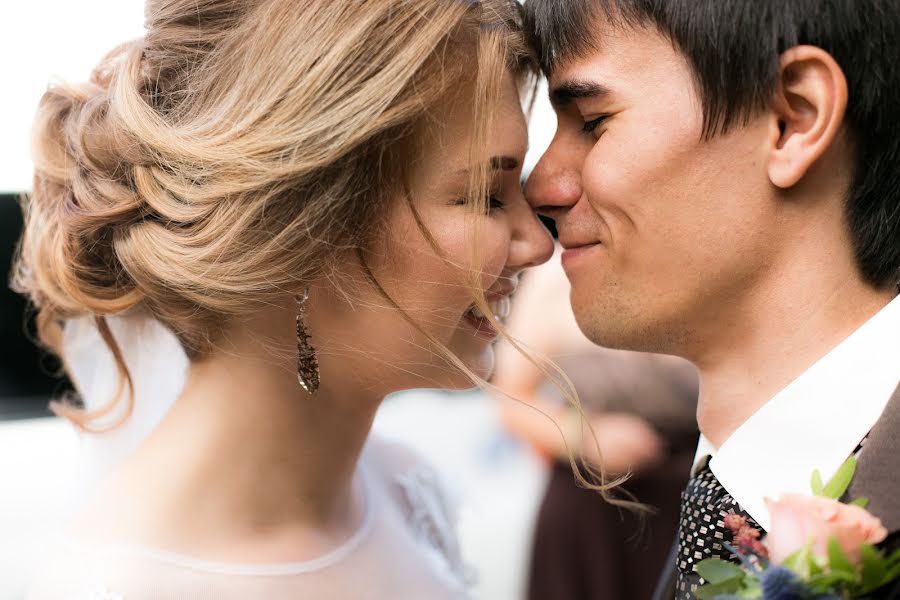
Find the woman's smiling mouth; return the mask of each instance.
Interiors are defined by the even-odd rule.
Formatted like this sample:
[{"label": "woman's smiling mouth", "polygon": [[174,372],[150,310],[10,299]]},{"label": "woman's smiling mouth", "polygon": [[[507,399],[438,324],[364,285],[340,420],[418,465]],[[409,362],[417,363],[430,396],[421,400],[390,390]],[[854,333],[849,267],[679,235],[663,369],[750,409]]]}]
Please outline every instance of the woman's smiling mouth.
[{"label": "woman's smiling mouth", "polygon": [[[468,324],[475,330],[477,335],[493,340],[499,335],[499,332],[485,315],[479,307],[473,305],[463,315],[464,321]],[[487,295],[488,305],[496,321],[502,322],[509,316],[511,309],[511,297],[507,294],[501,295]]]}]

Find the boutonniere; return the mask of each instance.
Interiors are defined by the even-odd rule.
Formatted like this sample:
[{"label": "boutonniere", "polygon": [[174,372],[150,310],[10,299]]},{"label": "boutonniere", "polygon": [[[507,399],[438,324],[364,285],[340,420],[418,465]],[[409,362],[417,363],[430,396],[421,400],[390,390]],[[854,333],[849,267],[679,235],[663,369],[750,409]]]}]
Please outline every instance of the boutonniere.
[{"label": "boutonniere", "polygon": [[900,550],[889,555],[875,547],[888,536],[880,520],[866,510],[867,500],[861,498],[847,504],[838,501],[848,489],[856,468],[856,460],[851,456],[829,482],[824,483],[818,470],[812,476],[812,495],[789,494],[776,501],[766,500],[770,515],[771,526],[765,538],[739,515],[730,515],[724,523],[733,533],[732,544],[725,545],[740,561],[740,565],[718,559],[703,560],[695,566],[696,571],[707,582],[697,590],[699,600],[730,600],[738,598],[753,598],[765,600],[783,600],[799,598],[838,600],[845,598],[863,598],[900,577]]}]

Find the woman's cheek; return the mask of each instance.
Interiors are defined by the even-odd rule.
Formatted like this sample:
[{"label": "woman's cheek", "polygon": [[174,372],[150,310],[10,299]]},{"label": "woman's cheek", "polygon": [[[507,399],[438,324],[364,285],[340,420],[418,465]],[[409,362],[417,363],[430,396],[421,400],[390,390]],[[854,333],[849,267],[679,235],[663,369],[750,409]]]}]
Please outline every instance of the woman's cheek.
[{"label": "woman's cheek", "polygon": [[511,242],[511,232],[509,227],[504,223],[497,221],[488,227],[482,243],[483,253],[482,277],[485,282],[485,289],[489,288],[505,270],[509,259]]}]

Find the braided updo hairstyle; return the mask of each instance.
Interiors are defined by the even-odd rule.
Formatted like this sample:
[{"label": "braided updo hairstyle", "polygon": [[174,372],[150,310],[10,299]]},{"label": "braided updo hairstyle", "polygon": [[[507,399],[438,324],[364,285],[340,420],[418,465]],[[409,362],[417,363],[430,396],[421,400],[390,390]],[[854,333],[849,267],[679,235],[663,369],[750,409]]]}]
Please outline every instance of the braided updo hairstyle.
[{"label": "braided updo hairstyle", "polygon": [[[93,315],[128,385],[130,378],[104,317],[141,309],[171,328],[192,360],[208,355],[226,324],[328,272],[347,251],[367,246],[387,203],[399,195],[414,152],[416,131],[448,93],[468,81],[475,81],[476,141],[484,137],[503,73],[510,69],[520,80],[534,68],[522,37],[520,8],[516,0],[147,0],[145,37],[118,47],[103,59],[86,84],[51,86],[39,104],[33,139],[35,173],[32,193],[23,201],[26,223],[12,284],[34,302],[42,341],[60,354],[60,331],[66,318]],[[66,408],[66,415],[83,427],[112,409],[112,404],[90,414]],[[474,151],[473,166],[487,162]]]}]

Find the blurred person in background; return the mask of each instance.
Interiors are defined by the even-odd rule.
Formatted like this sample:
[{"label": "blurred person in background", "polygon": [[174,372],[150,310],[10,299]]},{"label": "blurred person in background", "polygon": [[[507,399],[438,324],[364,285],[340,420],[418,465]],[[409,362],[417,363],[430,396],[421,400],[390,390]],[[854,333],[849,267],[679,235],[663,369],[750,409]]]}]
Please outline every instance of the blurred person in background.
[{"label": "blurred person in background", "polygon": [[[556,255],[552,261],[524,275],[507,324],[511,336],[535,354],[554,360],[572,381],[598,441],[595,445],[578,414],[537,366],[506,342],[500,344],[493,383],[513,398],[500,398],[503,418],[510,431],[547,459],[551,472],[535,528],[527,596],[532,600],[646,600],[652,596],[656,579],[644,575],[662,570],[678,523],[680,494],[686,482],[696,446],[697,377],[693,366],[681,358],[602,348],[593,344],[579,330],[569,303],[570,285]],[[654,510],[641,524],[642,515],[622,510],[577,485],[568,461],[569,452],[582,453],[586,460],[602,465],[609,477],[631,474],[623,488]]]},{"label": "blurred person in background", "polygon": [[[26,225],[13,284],[38,308],[42,340],[66,362],[81,393],[115,392],[99,408],[96,397],[54,407],[87,435],[103,436],[135,416],[134,402],[174,402],[143,440],[97,484],[41,568],[29,597],[202,598],[464,598],[470,581],[453,531],[453,512],[433,470],[407,450],[368,438],[372,419],[386,394],[416,387],[468,388],[492,372],[494,343],[521,270],[548,260],[553,242],[524,199],[519,182],[528,137],[519,93],[534,71],[522,36],[519,4],[504,0],[389,3],[362,0],[150,1],[146,5],[146,35],[109,54],[85,85],[54,85],[43,97],[36,120],[34,193],[25,201]],[[117,370],[91,369],[98,342],[105,344]]]}]

